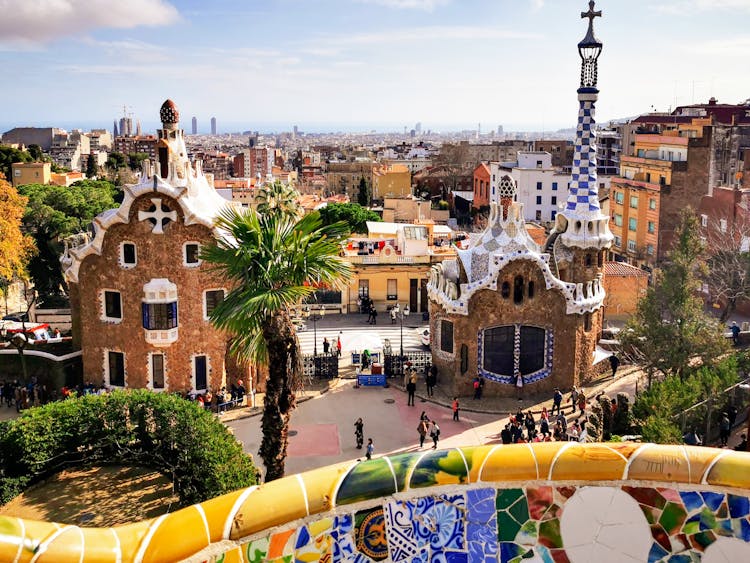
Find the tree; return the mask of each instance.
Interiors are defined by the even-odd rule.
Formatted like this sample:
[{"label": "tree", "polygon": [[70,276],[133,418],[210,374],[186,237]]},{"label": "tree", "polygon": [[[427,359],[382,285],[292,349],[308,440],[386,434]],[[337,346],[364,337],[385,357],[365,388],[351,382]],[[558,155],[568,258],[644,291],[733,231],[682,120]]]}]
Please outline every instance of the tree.
[{"label": "tree", "polygon": [[32,161],[31,155],[27,152],[8,146],[0,146],[0,174],[3,174],[5,178],[11,178],[12,171],[11,164],[18,162],[28,162]]},{"label": "tree", "polygon": [[707,284],[712,302],[722,303],[723,307],[719,321],[723,324],[735,310],[738,302],[750,298],[750,220],[742,217],[732,222],[727,228],[727,224],[716,221],[710,222],[704,231],[708,256],[707,262],[708,266],[702,280]]},{"label": "tree", "polygon": [[382,221],[381,217],[376,213],[367,209],[356,203],[331,203],[320,209],[320,215],[324,225],[329,225],[341,221],[346,222],[352,233],[367,233],[367,227],[366,222],[371,221]]},{"label": "tree", "polygon": [[96,157],[94,153],[88,155],[86,170],[86,175],[88,179],[93,179],[97,176],[98,172],[98,167],[96,161]]},{"label": "tree", "polygon": [[37,144],[30,144],[27,148],[29,154],[34,161],[41,161],[44,155],[41,147]]},{"label": "tree", "polygon": [[150,157],[147,153],[139,152],[135,153],[128,153],[127,157],[128,161],[128,165],[131,170],[135,171],[141,169],[141,163]]},{"label": "tree", "polygon": [[624,349],[633,351],[636,361],[644,365],[649,375],[649,383],[655,372],[660,371],[666,376],[679,376],[684,379],[690,372],[690,366],[696,364],[709,365],[727,350],[727,342],[719,323],[704,312],[702,301],[699,296],[700,286],[699,277],[706,267],[701,260],[703,248],[699,233],[698,221],[691,209],[682,212],[674,246],[662,270],[655,270],[653,283],[642,300],[638,303],[637,312],[628,322],[622,338]]},{"label": "tree", "polygon": [[123,153],[117,152],[110,152],[106,164],[106,166],[110,169],[115,171],[126,166],[126,157]]},{"label": "tree", "polygon": [[370,187],[364,177],[361,177],[359,182],[358,197],[358,201],[359,205],[363,207],[367,207],[370,205],[372,196]]},{"label": "tree", "polygon": [[28,269],[42,301],[58,298],[62,295],[64,284],[59,260],[62,252],[61,239],[67,236],[85,231],[95,216],[106,210],[116,207],[114,196],[118,193],[114,185],[105,181],[84,180],[67,187],[50,185],[32,184],[19,186],[18,192],[29,199],[23,217],[23,227],[34,239],[39,252],[30,260]]},{"label": "tree", "polygon": [[[24,234],[21,229],[21,221],[28,201],[0,175],[0,279],[9,282],[18,277],[24,277],[27,261],[34,250],[34,240],[29,236]],[[1,287],[6,287],[8,283],[4,283]]]},{"label": "tree", "polygon": [[284,184],[277,180],[273,183],[264,185],[258,191],[256,198],[258,212],[264,214],[278,212],[296,214],[300,212],[297,203],[298,193],[293,187]]},{"label": "tree", "polygon": [[295,404],[295,392],[300,384],[302,373],[302,357],[290,311],[313,293],[319,284],[333,285],[349,275],[349,264],[339,257],[341,242],[349,235],[345,223],[323,225],[319,213],[314,212],[302,217],[281,207],[273,207],[264,214],[249,208],[245,210],[229,209],[223,212],[217,222],[217,227],[228,234],[204,250],[202,257],[225,275],[232,288],[210,316],[214,325],[234,335],[230,350],[242,360],[259,362],[268,366],[262,423],[262,440],[259,453],[266,467],[265,481],[270,481],[283,476],[287,447],[289,418]]}]

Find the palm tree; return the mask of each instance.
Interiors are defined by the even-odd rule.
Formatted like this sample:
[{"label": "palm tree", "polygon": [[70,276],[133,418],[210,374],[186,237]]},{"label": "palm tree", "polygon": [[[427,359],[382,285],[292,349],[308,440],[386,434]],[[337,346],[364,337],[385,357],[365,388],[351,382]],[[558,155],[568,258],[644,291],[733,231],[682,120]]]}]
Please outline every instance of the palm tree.
[{"label": "palm tree", "polygon": [[297,204],[297,199],[299,194],[293,187],[284,184],[277,180],[272,183],[263,185],[258,191],[256,196],[257,208],[259,212],[264,214],[278,211],[282,213],[297,215],[301,212]]},{"label": "palm tree", "polygon": [[234,335],[230,350],[241,359],[267,365],[268,369],[262,424],[262,441],[259,453],[266,467],[265,481],[270,481],[283,476],[287,447],[287,434],[290,414],[295,405],[295,392],[299,387],[302,375],[301,353],[290,311],[313,293],[318,284],[336,285],[349,276],[350,266],[340,256],[341,243],[348,235],[348,228],[344,222],[324,226],[317,211],[298,219],[296,213],[275,208],[269,213],[260,213],[251,209],[226,209],[217,221],[218,228],[226,234],[204,250],[203,258],[224,274],[232,288],[211,314],[212,324]]}]

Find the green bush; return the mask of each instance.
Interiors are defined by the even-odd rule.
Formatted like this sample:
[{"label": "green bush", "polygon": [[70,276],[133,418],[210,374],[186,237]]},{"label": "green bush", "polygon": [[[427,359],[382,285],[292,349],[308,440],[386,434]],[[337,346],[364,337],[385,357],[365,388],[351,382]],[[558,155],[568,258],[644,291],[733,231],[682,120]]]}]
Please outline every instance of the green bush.
[{"label": "green bush", "polygon": [[203,501],[239,488],[257,484],[257,471],[250,456],[244,453],[241,445],[221,422],[196,404],[174,395],[143,390],[116,391],[102,396],[88,395],[24,411],[18,419],[0,423],[0,503],[6,503],[30,485],[70,465],[137,465],[156,469],[170,478],[183,506]]}]

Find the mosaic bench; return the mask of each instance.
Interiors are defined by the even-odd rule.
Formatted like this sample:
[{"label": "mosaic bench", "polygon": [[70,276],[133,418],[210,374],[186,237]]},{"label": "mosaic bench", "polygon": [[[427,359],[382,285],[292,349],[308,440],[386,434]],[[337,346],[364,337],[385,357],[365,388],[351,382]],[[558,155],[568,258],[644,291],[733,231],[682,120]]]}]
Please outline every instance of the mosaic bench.
[{"label": "mosaic bench", "polygon": [[106,529],[89,528],[0,517],[0,560],[37,563],[206,561],[228,563],[271,561],[277,563],[403,561],[428,563],[525,562],[732,562],[750,561],[750,454],[698,447],[627,443],[584,444],[560,442],[503,446],[488,446],[407,453],[326,467],[232,493],[154,519]]}]

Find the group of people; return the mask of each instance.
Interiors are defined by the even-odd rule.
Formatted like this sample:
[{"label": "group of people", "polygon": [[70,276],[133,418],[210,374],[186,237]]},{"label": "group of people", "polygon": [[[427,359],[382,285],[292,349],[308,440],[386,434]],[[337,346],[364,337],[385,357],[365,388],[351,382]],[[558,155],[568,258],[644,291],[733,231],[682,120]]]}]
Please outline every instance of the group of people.
[{"label": "group of people", "polygon": [[524,412],[520,407],[516,414],[509,414],[509,421],[500,433],[502,444],[534,442],[565,441],[585,441],[587,433],[585,427],[585,420],[575,420],[572,424],[568,424],[568,420],[562,411],[558,411],[557,416],[551,415],[544,406],[540,418],[536,420],[531,410]]},{"label": "group of people", "polygon": [[[584,391],[581,388],[580,390],[574,385],[568,398],[574,414],[577,408],[580,412],[580,416],[585,415],[587,404],[587,398]],[[562,413],[563,393],[556,386],[553,393],[553,405],[550,414]]]},{"label": "group of people", "polygon": [[421,413],[417,429],[419,437],[419,448],[423,447],[427,436],[429,435],[433,442],[432,449],[437,449],[438,442],[440,437],[440,429],[438,423],[434,420],[430,420],[425,411]]},{"label": "group of people", "polygon": [[24,384],[16,380],[12,381],[5,381],[0,388],[0,393],[2,401],[8,408],[15,407],[17,413],[24,409],[45,404],[54,398],[48,392],[46,385],[39,383],[36,377],[33,377],[28,384]]},{"label": "group of people", "polygon": [[204,393],[198,393],[192,392],[188,395],[188,399],[197,401],[198,404],[207,410],[215,412],[220,412],[222,408],[243,405],[247,392],[242,379],[232,383],[228,391],[225,385],[215,393],[209,389]]},{"label": "group of people", "polygon": [[342,354],[342,345],[341,336],[342,332],[340,330],[332,349],[332,342],[328,340],[328,338],[324,336],[323,343],[323,351],[324,355],[335,354],[340,358]]},{"label": "group of people", "polygon": [[[404,368],[404,386],[408,395],[407,405],[414,406],[414,400],[417,387],[418,377],[418,372],[412,365],[408,361]],[[434,389],[437,383],[437,370],[436,366],[432,365],[428,362],[425,366],[423,373],[423,377],[426,389],[426,395],[431,398],[434,394]]]},{"label": "group of people", "polygon": [[[356,420],[354,424],[355,428],[355,432],[356,448],[361,450],[363,446],[364,436],[364,425],[363,420],[361,417]],[[365,456],[367,460],[371,459],[374,452],[374,444],[372,438],[368,438],[368,442],[366,448]]]}]

